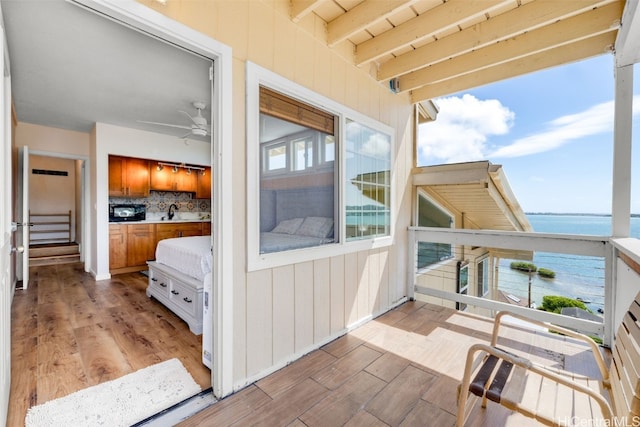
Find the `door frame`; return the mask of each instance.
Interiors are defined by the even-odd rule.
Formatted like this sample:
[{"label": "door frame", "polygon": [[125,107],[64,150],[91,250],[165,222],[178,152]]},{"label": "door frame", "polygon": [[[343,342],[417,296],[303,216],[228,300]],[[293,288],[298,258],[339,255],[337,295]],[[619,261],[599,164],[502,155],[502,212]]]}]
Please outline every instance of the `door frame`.
[{"label": "door frame", "polygon": [[212,275],[213,289],[212,319],[204,319],[213,322],[212,353],[214,362],[211,369],[213,394],[219,399],[234,392],[233,375],[233,351],[234,347],[233,332],[234,283],[233,270],[233,260],[234,246],[232,205],[233,205],[232,167],[233,162],[232,119],[232,66],[233,60],[231,48],[140,3],[132,0],[67,0],[73,3],[148,34],[167,41],[213,60],[211,160],[213,185],[212,186],[212,235],[213,263]]},{"label": "door frame", "polygon": [[[2,163],[1,167],[0,192],[0,311],[0,363],[0,424],[5,425],[8,414],[11,378],[11,306],[15,290],[14,273],[13,266],[16,255],[13,251],[15,226],[11,223],[14,217],[13,200],[13,171],[12,139],[13,129],[11,101],[11,81],[9,57],[6,48],[4,28],[0,29],[0,69],[2,73],[0,96],[0,147]],[[3,25],[3,15],[0,7],[0,25]]]},{"label": "door frame", "polygon": [[81,224],[80,235],[81,233],[80,258],[84,265],[84,271],[89,273],[91,262],[91,251],[88,250],[94,242],[89,232],[91,223],[90,212],[90,173],[89,158],[85,156],[55,152],[51,152],[44,150],[33,150],[29,149],[29,156],[37,155],[37,156],[57,158],[72,160],[82,162],[80,182],[81,182],[80,196],[81,202],[80,206]]}]

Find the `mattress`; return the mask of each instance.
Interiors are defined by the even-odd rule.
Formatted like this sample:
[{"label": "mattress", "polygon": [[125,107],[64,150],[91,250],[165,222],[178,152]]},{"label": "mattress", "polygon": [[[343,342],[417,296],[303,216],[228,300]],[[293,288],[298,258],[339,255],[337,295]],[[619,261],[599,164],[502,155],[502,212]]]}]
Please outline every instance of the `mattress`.
[{"label": "mattress", "polygon": [[164,239],[159,242],[156,248],[156,262],[163,264],[200,281],[202,281],[206,275],[212,271],[211,235],[205,236],[195,236],[176,238]]},{"label": "mattress", "polygon": [[266,253],[283,251],[316,246],[328,243],[333,242],[333,238],[323,238],[291,234],[268,232],[262,232],[260,235],[260,253]]}]

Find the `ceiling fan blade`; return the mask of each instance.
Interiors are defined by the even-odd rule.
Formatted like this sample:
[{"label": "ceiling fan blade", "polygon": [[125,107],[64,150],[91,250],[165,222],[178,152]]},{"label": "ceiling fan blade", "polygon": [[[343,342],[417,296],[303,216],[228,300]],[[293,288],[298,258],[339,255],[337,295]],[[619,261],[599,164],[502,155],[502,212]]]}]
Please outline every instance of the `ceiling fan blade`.
[{"label": "ceiling fan blade", "polygon": [[142,123],[170,127],[182,129],[187,129],[189,130],[193,128],[191,126],[179,125],[165,123],[157,122],[145,121],[139,120],[136,122]]},{"label": "ceiling fan blade", "polygon": [[177,111],[183,114],[189,118],[195,125],[200,126],[191,115],[184,111],[180,110]]}]

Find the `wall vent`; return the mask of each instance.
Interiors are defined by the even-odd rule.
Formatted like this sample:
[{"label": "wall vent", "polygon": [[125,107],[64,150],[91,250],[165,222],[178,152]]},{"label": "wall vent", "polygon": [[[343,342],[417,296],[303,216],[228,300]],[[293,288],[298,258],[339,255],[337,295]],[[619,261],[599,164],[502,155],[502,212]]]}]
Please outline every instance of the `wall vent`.
[{"label": "wall vent", "polygon": [[68,176],[68,172],[66,171],[45,170],[41,169],[32,169],[32,174],[46,175],[63,176]]}]

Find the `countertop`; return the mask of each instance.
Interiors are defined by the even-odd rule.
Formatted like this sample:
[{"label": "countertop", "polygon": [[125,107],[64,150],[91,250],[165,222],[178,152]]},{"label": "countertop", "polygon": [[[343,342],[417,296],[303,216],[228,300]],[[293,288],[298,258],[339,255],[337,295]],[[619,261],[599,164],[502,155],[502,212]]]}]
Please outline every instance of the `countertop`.
[{"label": "countertop", "polygon": [[170,220],[150,219],[145,220],[141,221],[110,221],[109,224],[118,225],[123,224],[121,225],[132,224],[158,224],[181,223],[198,223],[211,222],[211,218],[207,219],[174,219]]},{"label": "countertop", "polygon": [[109,224],[153,224],[176,223],[206,222],[211,222],[211,215],[207,212],[176,212],[174,218],[170,220],[166,219],[167,213],[158,213],[154,212],[146,214],[146,219],[142,221],[110,221]]}]

